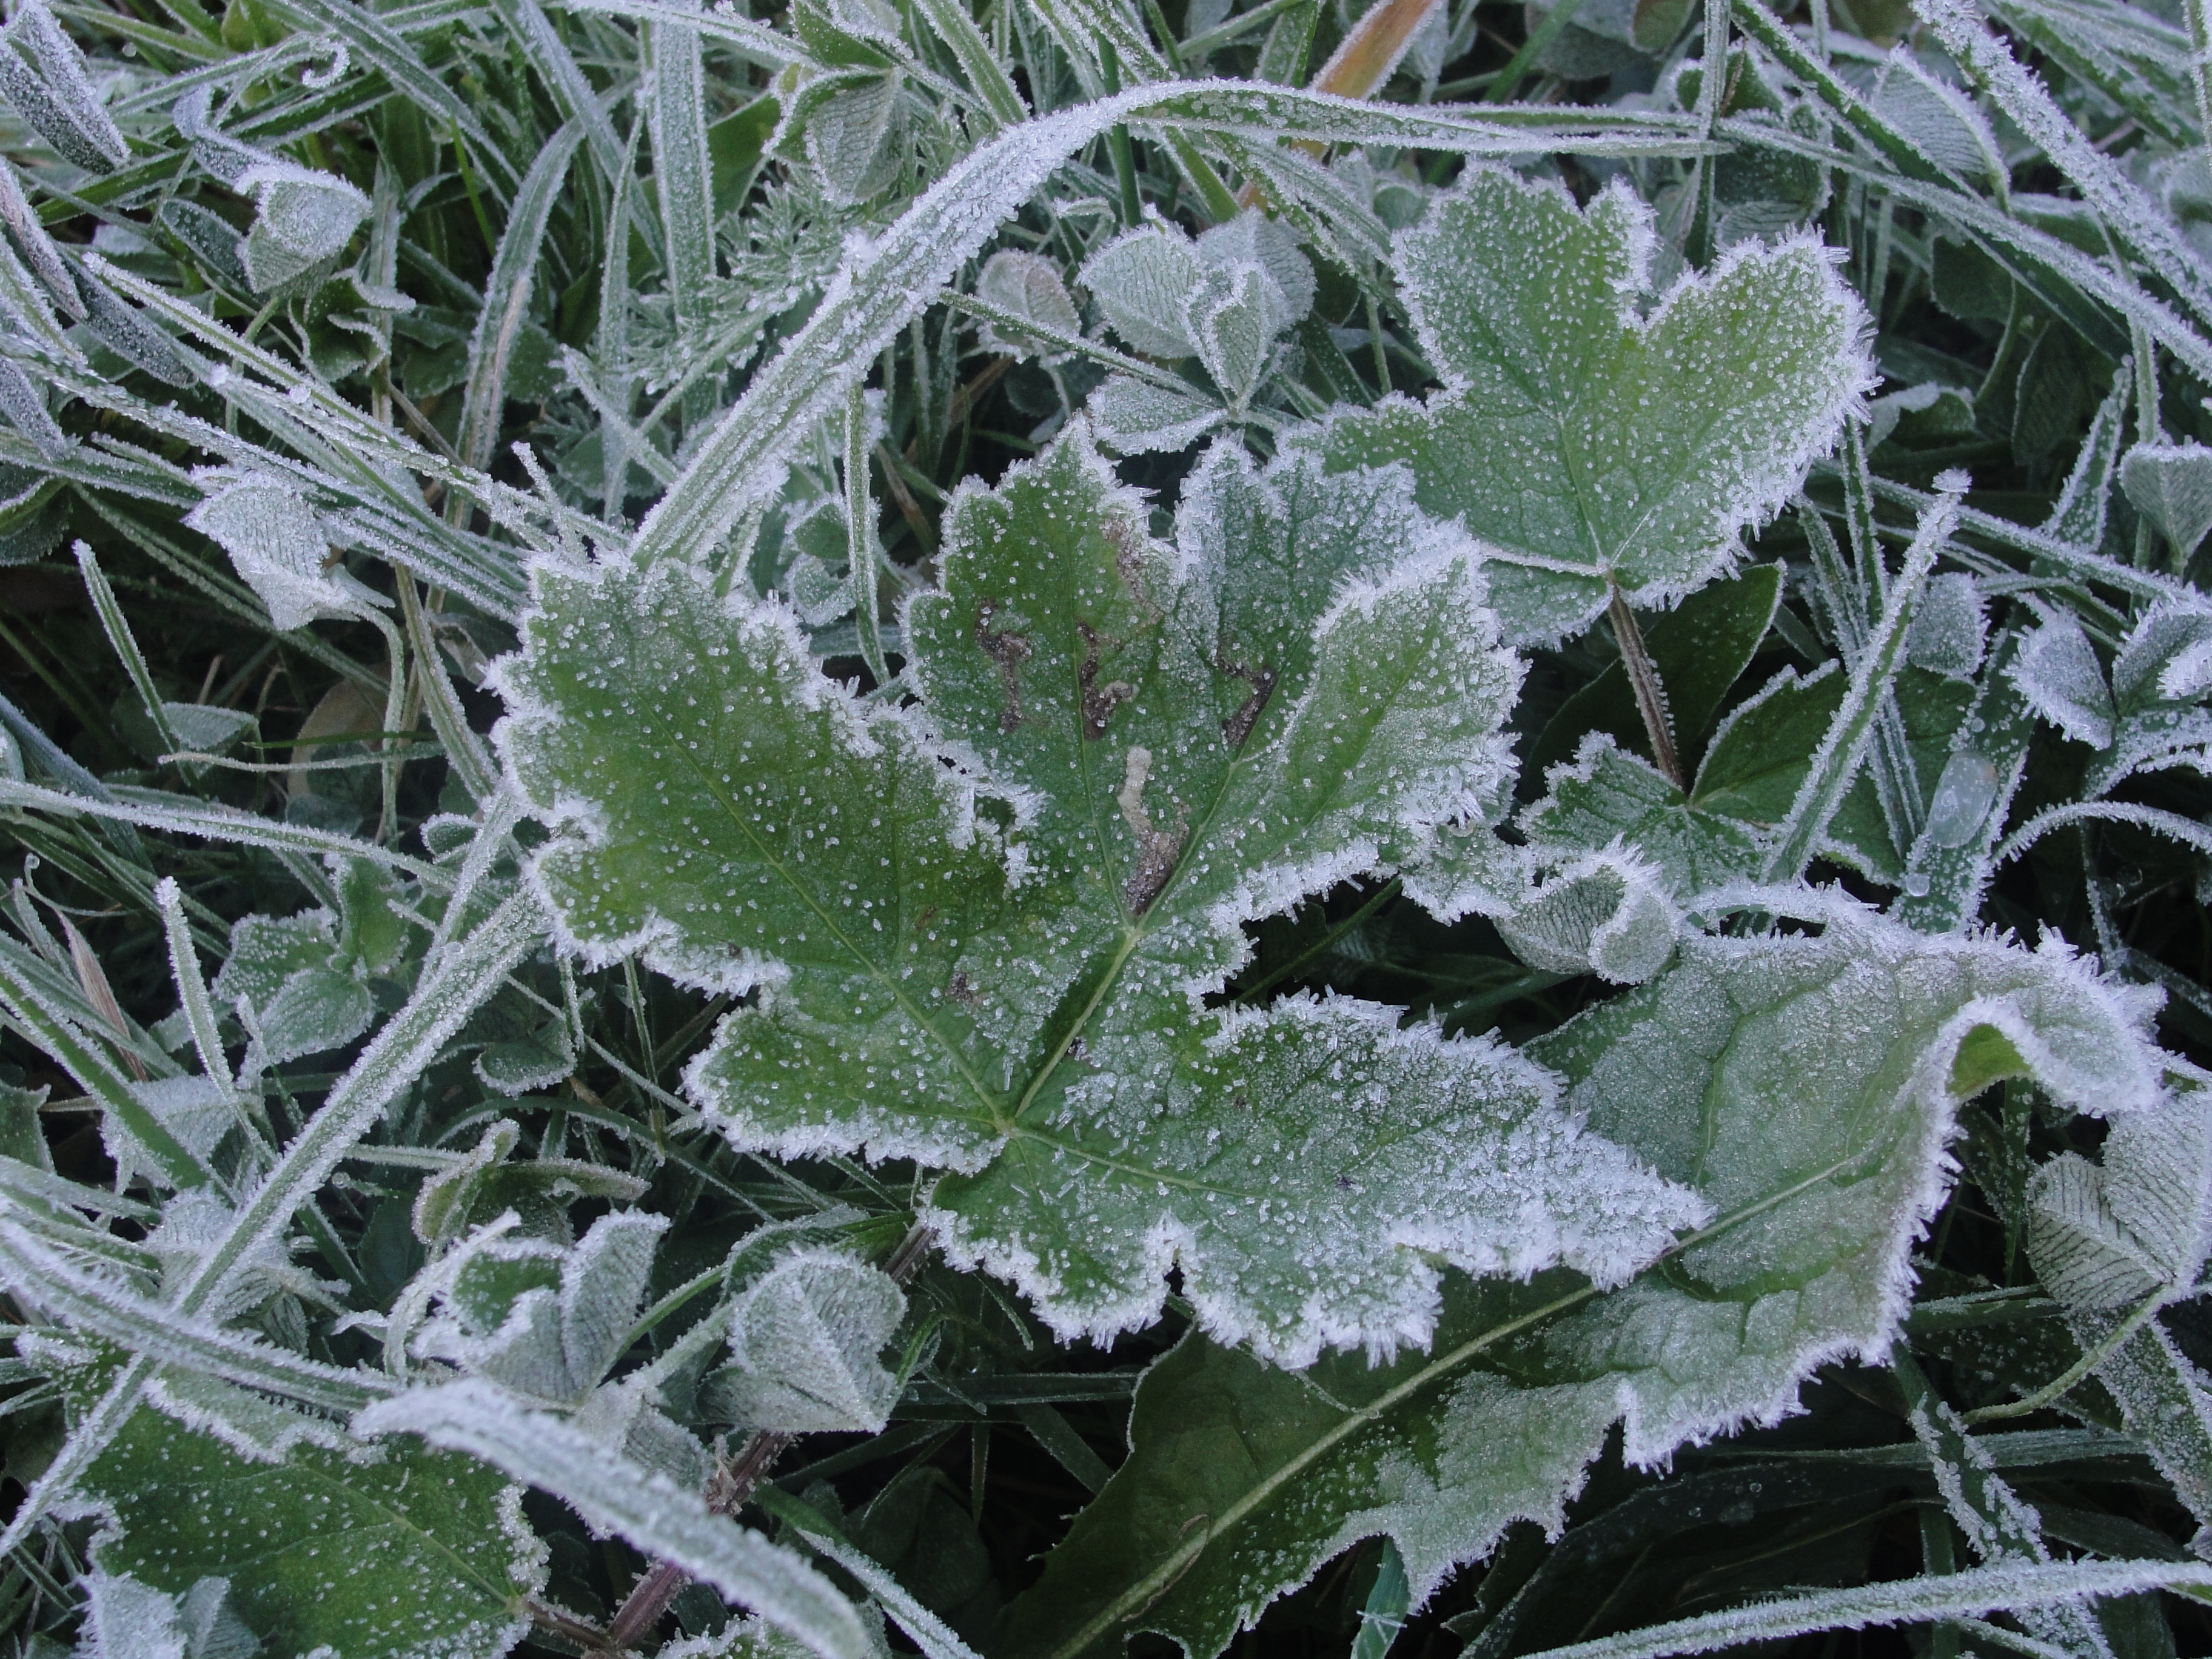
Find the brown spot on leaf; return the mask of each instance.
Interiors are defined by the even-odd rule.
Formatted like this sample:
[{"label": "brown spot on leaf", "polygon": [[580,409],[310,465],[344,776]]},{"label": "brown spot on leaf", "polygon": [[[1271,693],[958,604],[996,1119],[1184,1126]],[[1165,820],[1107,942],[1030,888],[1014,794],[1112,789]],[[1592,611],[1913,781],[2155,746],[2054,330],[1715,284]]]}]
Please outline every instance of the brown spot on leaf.
[{"label": "brown spot on leaf", "polygon": [[1145,578],[1143,558],[1143,535],[1128,520],[1117,516],[1108,516],[1102,525],[1102,533],[1115,550],[1116,569],[1123,583],[1150,622],[1158,623],[1165,614],[1151,596]]},{"label": "brown spot on leaf", "polygon": [[1223,672],[1246,681],[1252,690],[1237,709],[1221,722],[1224,739],[1232,750],[1241,749],[1266,708],[1276,682],[1275,672],[1266,667],[1249,668],[1235,664],[1223,665]]},{"label": "brown spot on leaf", "polygon": [[1019,669],[1032,656],[1032,649],[1024,635],[994,631],[990,625],[1000,608],[998,601],[987,599],[979,606],[974,627],[974,636],[978,647],[1000,668],[1006,699],[1000,718],[1000,730],[1010,732],[1022,724]]},{"label": "brown spot on leaf", "polygon": [[1142,799],[1153,757],[1146,748],[1133,745],[1127,752],[1124,781],[1115,799],[1138,844],[1137,866],[1124,883],[1123,901],[1132,916],[1142,915],[1158,897],[1172,877],[1188,835],[1187,816],[1178,803],[1176,824],[1171,831],[1156,827]]},{"label": "brown spot on leaf", "polygon": [[1079,668],[1079,683],[1082,698],[1082,737],[1091,742],[1104,737],[1115,706],[1134,696],[1134,688],[1118,679],[1098,684],[1099,662],[1099,635],[1088,623],[1077,623],[1085,646],[1085,658]]},{"label": "brown spot on leaf", "polygon": [[956,970],[946,989],[946,994],[953,1000],[964,1006],[972,1007],[980,1005],[981,999],[973,988],[963,972]]}]

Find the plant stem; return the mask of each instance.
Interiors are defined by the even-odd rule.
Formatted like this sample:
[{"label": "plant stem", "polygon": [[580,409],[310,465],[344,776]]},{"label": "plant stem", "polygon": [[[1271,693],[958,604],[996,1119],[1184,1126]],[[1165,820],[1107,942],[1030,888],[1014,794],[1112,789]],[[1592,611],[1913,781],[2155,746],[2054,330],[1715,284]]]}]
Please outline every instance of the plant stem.
[{"label": "plant stem", "polygon": [[[635,1646],[651,1633],[676,1597],[692,1580],[688,1570],[665,1560],[658,1560],[638,1582],[611,1621],[598,1644],[599,1650],[615,1654]],[[732,1515],[744,1504],[798,1437],[793,1434],[764,1431],[755,1433],[708,1478],[702,1493],[711,1513]],[[918,1225],[909,1230],[884,1265],[887,1274],[901,1285],[910,1278],[927,1253],[929,1234]]]},{"label": "plant stem", "polygon": [[1980,1408],[1963,1413],[1965,1422],[1972,1425],[2027,1415],[2057,1401],[2088,1376],[2096,1366],[2130,1340],[2159,1310],[2173,1292],[2163,1285],[2138,1305],[2121,1323],[2051,1383],[2021,1400]]},{"label": "plant stem", "polygon": [[1663,687],[1638,628],[1619,586],[1611,588],[1610,620],[1651,746],[1656,764],[1679,791],[1688,792],[1675,745]]}]

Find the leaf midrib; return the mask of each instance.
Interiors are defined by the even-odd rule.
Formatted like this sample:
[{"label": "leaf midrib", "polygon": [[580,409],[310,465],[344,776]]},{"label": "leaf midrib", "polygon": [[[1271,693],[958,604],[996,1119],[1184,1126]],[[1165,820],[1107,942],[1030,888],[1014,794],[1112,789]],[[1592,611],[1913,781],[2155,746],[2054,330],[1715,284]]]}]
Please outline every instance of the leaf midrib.
[{"label": "leaf midrib", "polygon": [[[1188,838],[1166,884],[1143,915],[1124,923],[1122,942],[1094,990],[1066,1030],[1050,1039],[1037,1071],[1017,1103],[1008,1134],[1064,1144],[1020,1128],[1021,1121],[1045,1087],[1067,1061],[1069,1048],[1119,983],[1121,974],[1138,948],[1174,910],[1170,902],[1182,884],[1196,854],[1207,845],[1211,831],[1235,784],[1291,733],[1288,717],[1273,738],[1255,746],[1248,739],[1222,771],[1212,801]],[[1411,674],[1400,674],[1389,696],[1372,701],[1369,732],[1397,707],[1397,699]],[[1316,818],[1336,797],[1344,779],[1340,776],[1312,811]],[[1287,709],[1291,718],[1302,709],[1314,686],[1310,680]],[[1099,1164],[1111,1163],[1076,1146],[1065,1149]],[[1180,1184],[1163,1172],[1144,1170],[1146,1177]],[[1097,823],[1097,788],[1088,790]],[[1192,1190],[1216,1190],[1189,1182]],[[1079,743],[1083,744],[1079,703]],[[1432,638],[1436,628],[1429,624],[1425,631]]]}]

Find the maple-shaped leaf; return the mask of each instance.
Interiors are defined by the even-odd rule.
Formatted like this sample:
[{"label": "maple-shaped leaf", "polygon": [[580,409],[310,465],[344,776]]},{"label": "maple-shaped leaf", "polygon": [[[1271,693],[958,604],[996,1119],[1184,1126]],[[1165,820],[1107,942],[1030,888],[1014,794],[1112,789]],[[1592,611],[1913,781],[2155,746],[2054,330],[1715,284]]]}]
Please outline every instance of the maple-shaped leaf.
[{"label": "maple-shaped leaf", "polygon": [[1577,629],[1607,605],[1610,583],[1640,605],[1667,604],[1703,585],[1731,562],[1740,530],[1778,507],[1832,441],[1871,382],[1864,313],[1819,244],[1803,238],[1736,246],[1705,276],[1686,276],[1662,296],[1650,293],[1653,212],[1619,183],[1580,210],[1563,189],[1479,167],[1397,241],[1396,269],[1423,349],[1444,383],[1424,404],[1395,398],[1370,410],[1343,413],[1310,437],[1335,467],[1406,462],[1427,511],[1461,525],[1485,547],[1492,598],[1511,641],[1547,641]]},{"label": "maple-shaped leaf", "polygon": [[1061,1334],[1104,1336],[1154,1316],[1173,1265],[1208,1329],[1295,1366],[1335,1346],[1389,1352],[1430,1334],[1441,1264],[1521,1273],[1560,1261],[1613,1282],[1654,1255],[1701,1206],[1562,1113],[1549,1075],[1491,1041],[1455,1042],[1378,1006],[1339,998],[1223,1012],[1204,1006],[1249,954],[1241,926],[1351,876],[1395,870],[1431,852],[1441,827],[1494,812],[1510,763],[1498,730],[1522,671],[1498,641],[1474,548],[1419,513],[1402,471],[1328,477],[1312,456],[1257,470],[1233,447],[1212,450],[1187,483],[1172,547],[1149,537],[1142,501],[1115,484],[1081,427],[993,490],[965,487],[947,514],[942,586],[908,606],[910,707],[863,702],[823,676],[783,607],[715,593],[709,576],[674,564],[540,569],[522,652],[502,665],[503,746],[520,789],[557,829],[532,874],[573,948],[601,962],[635,951],[682,980],[753,994],[687,1073],[692,1096],[738,1146],[787,1155],[851,1150],[945,1167],[924,1210],[952,1258],[1011,1278]]}]

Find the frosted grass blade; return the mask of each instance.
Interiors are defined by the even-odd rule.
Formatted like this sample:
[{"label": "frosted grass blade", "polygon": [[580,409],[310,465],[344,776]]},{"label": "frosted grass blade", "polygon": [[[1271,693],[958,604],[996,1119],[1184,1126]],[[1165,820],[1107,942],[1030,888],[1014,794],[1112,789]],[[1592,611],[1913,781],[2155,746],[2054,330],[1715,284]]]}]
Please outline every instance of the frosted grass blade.
[{"label": "frosted grass blade", "polygon": [[168,1183],[180,1190],[206,1185],[213,1175],[133,1093],[131,1080],[109,1057],[106,1048],[38,983],[12,939],[0,939],[0,1012],[29,1041],[65,1070],[147,1151]]},{"label": "frosted grass blade", "polygon": [[520,179],[512,161],[482,125],[474,110],[425,64],[418,53],[382,15],[343,0],[264,0],[271,11],[302,31],[336,36],[384,76],[393,89],[452,125],[469,143],[474,161],[501,187],[502,197],[514,189]]},{"label": "frosted grass blade", "polygon": [[[759,372],[638,529],[632,553],[641,562],[671,556],[690,562],[702,559],[750,505],[773,488],[778,467],[817,426],[842,405],[844,392],[1004,219],[1030,198],[1063,161],[1119,122],[1245,126],[1302,110],[1313,116],[1307,136],[1425,144],[1490,155],[1582,148],[1584,140],[1553,132],[1540,136],[1483,121],[1401,115],[1384,107],[1280,88],[1165,82],[1027,122],[964,155],[886,232],[848,262],[823,301],[783,351]],[[1592,145],[1679,148],[1686,139],[1671,122],[1660,136],[1589,140]]]},{"label": "frosted grass blade", "polygon": [[1875,735],[1875,723],[1903,662],[1906,636],[1917,600],[1939,551],[1956,522],[1959,499],[1966,486],[1962,474],[1951,487],[1942,489],[1934,505],[1923,515],[1899,573],[1891,582],[1881,617],[1871,630],[1863,654],[1852,668],[1849,690],[1812,759],[1812,766],[1765,862],[1764,880],[1795,881],[1818,852],[1821,839],[1856,775]]},{"label": "frosted grass blade", "polygon": [[1993,100],[2078,189],[2112,234],[2166,283],[2195,315],[2200,328],[2212,327],[2212,271],[2160,209],[2065,116],[2037,78],[1993,34],[1966,0],[1915,0],[1916,9],[1956,60],[1987,87]]},{"label": "frosted grass blade", "polygon": [[175,1309],[145,1299],[112,1279],[80,1268],[13,1222],[0,1219],[0,1273],[23,1297],[76,1328],[90,1332],[160,1364],[283,1396],[331,1412],[351,1412],[393,1392],[398,1384],[380,1372],[343,1370],[234,1331],[179,1316]]},{"label": "frosted grass blade", "polygon": [[711,161],[707,140],[701,31],[688,24],[660,20],[648,28],[652,66],[647,105],[655,185],[662,226],[668,289],[679,327],[698,328],[706,322],[701,310],[706,289],[714,274]]},{"label": "frosted grass blade", "polygon": [[598,94],[589,83],[538,0],[495,0],[495,3],[543,78],[566,119],[581,123],[597,165],[611,184],[618,177],[625,149]]},{"label": "frosted grass blade", "polygon": [[845,1570],[873,1596],[929,1659],[976,1659],[974,1650],[885,1569],[842,1536],[816,1510],[773,1486],[767,1486],[757,1495],[763,1509],[792,1528],[812,1547]]},{"label": "frosted grass blade", "polygon": [[1000,128],[1016,126],[1028,118],[1030,112],[1012,79],[977,26],[964,0],[917,0],[921,14],[952,52],[969,87],[981,100],[986,118],[979,124],[979,137],[991,137]]},{"label": "frosted grass blade", "polygon": [[2212,1567],[2192,1562],[2087,1560],[1978,1568],[1946,1576],[1887,1582],[1757,1603],[1596,1640],[1541,1650],[1529,1659],[1660,1659],[1660,1656],[1702,1653],[1820,1632],[1916,1624],[2161,1589],[2186,1592],[2212,1589]]},{"label": "frosted grass blade", "polygon": [[163,752],[174,753],[187,747],[177,736],[150,672],[113,591],[90,546],[81,539],[73,544],[73,553],[104,632],[135,689],[163,747]]},{"label": "frosted grass blade", "polygon": [[286,852],[363,859],[404,872],[434,888],[444,889],[449,879],[436,866],[372,842],[302,824],[294,824],[185,796],[136,789],[127,796],[102,798],[58,791],[0,776],[0,805],[67,816],[82,814],[155,830]]},{"label": "frosted grass blade", "polygon": [[459,447],[464,463],[481,471],[489,467],[498,436],[514,348],[528,311],[549,221],[566,182],[569,164],[586,131],[581,118],[573,118],[553,135],[535,158],[515,195],[485,289],[485,297],[471,343]]},{"label": "frosted grass blade", "polygon": [[680,0],[559,0],[566,9],[632,18],[649,25],[670,24],[692,29],[717,40],[748,60],[772,70],[796,63],[813,69],[821,67],[800,43],[761,23],[750,21],[732,10],[728,12],[684,3]]}]

